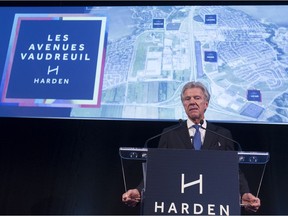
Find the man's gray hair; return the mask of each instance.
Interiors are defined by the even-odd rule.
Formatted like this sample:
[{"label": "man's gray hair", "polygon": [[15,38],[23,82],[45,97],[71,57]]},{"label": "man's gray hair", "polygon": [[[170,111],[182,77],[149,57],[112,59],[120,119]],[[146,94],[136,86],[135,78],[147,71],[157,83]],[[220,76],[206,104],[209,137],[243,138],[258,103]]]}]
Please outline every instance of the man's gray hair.
[{"label": "man's gray hair", "polygon": [[200,88],[203,92],[206,100],[209,104],[210,98],[210,94],[208,90],[205,85],[200,82],[196,82],[192,81],[187,83],[183,86],[181,94],[181,100],[183,103],[184,99],[184,93],[187,89],[196,88]]}]

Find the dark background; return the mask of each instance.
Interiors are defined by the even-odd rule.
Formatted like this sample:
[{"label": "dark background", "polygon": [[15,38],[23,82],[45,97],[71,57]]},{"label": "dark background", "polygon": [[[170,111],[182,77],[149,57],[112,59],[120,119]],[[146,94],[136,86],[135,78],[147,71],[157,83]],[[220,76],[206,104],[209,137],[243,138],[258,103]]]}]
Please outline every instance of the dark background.
[{"label": "dark background", "polygon": [[[139,207],[131,208],[121,203],[121,196],[124,190],[119,151],[119,147],[142,147],[147,139],[161,132],[163,128],[177,122],[170,122],[90,120],[39,119],[21,118],[0,118],[1,135],[0,146],[0,214],[132,214],[139,214]],[[244,151],[262,151],[269,152],[271,157],[267,166],[259,196],[262,202],[262,206],[258,214],[288,214],[287,200],[285,193],[288,189],[288,163],[287,152],[288,138],[287,133],[288,125],[242,124],[229,123],[223,124],[218,124],[232,130],[234,139],[240,142]],[[136,187],[141,177],[141,164],[128,161],[124,161],[128,187]],[[245,165],[244,171],[249,181],[252,192],[255,194],[261,177],[262,165]],[[148,143],[152,148],[157,144],[158,138]]]}]

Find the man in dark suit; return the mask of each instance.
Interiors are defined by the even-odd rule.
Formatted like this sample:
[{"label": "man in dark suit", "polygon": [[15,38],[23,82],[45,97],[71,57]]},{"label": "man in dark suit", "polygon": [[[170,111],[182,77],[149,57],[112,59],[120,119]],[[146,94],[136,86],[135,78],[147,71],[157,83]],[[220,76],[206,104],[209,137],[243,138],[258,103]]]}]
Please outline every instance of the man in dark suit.
[{"label": "man in dark suit", "polygon": [[[230,131],[222,127],[213,124],[207,121],[206,120],[204,115],[208,107],[210,99],[210,94],[206,87],[201,82],[189,82],[183,86],[181,94],[181,100],[187,116],[188,117],[186,121],[182,122],[180,128],[179,126],[172,130],[168,128],[164,129],[164,131],[169,130],[171,131],[163,134],[160,139],[159,148],[189,149],[202,150],[234,150],[234,144],[231,140],[232,136]],[[240,193],[242,204],[248,211],[257,211],[260,206],[260,199],[256,197],[249,192],[248,184],[243,173],[239,170],[239,175]],[[130,206],[136,206],[141,199],[141,186],[136,189],[131,189],[122,195],[122,201]],[[199,135],[199,145],[197,146],[195,142],[196,138],[196,130]],[[201,125],[198,132],[197,125]],[[223,135],[221,136],[214,134],[216,133]],[[202,128],[208,128],[206,130]]]}]

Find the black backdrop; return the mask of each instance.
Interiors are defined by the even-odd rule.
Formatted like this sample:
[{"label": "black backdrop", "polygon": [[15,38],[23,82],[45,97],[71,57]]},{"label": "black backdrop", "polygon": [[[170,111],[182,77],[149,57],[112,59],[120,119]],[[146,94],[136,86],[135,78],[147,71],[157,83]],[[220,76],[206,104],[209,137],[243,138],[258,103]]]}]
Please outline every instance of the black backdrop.
[{"label": "black backdrop", "polygon": [[[164,127],[174,124],[176,122],[126,121],[44,119],[17,118],[0,118],[1,135],[0,146],[0,214],[132,214],[139,214],[139,207],[133,208],[128,207],[121,203],[121,196],[124,190],[121,168],[121,162],[118,151],[120,147],[142,147],[146,139],[161,132]],[[288,214],[288,208],[285,193],[288,189],[288,159],[287,154],[288,144],[288,125],[273,125],[218,123],[232,131],[234,139],[240,142],[244,151],[268,151],[271,155],[259,195],[262,201],[262,206],[258,214]],[[124,163],[128,187],[135,187],[141,178],[141,168],[139,164],[129,161]],[[260,179],[262,167],[246,165],[244,169],[253,193],[257,193],[257,185]],[[148,143],[152,148],[158,142],[156,138],[153,142]]]}]

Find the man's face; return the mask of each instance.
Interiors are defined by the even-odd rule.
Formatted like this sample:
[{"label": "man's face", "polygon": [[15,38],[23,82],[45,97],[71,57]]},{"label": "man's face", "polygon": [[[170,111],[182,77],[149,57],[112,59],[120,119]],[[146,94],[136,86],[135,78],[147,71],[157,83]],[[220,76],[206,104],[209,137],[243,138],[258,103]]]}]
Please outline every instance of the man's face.
[{"label": "man's face", "polygon": [[196,88],[191,88],[186,90],[184,93],[184,97],[182,102],[186,113],[189,118],[194,122],[197,123],[199,123],[201,119],[204,119],[204,113],[205,111],[208,107],[208,103],[205,98],[205,96],[203,92],[200,88],[194,87]]}]

